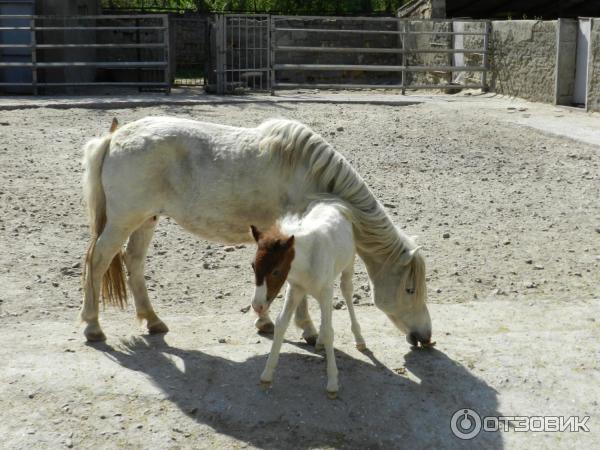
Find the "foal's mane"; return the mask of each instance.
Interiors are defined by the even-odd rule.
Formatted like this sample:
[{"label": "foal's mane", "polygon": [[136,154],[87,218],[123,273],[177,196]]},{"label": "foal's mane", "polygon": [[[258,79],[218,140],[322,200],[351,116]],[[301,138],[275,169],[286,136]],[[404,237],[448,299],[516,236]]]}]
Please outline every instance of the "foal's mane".
[{"label": "foal's mane", "polygon": [[[410,261],[409,252],[417,247],[412,239],[394,225],[382,206],[372,193],[362,178],[341,154],[334,150],[324,138],[300,122],[283,119],[271,119],[258,126],[263,135],[260,144],[260,151],[268,154],[290,172],[301,167],[306,170],[306,180],[308,191],[316,191],[315,199],[342,201],[354,226],[357,248],[361,253],[376,256],[387,265],[405,265]],[[414,258],[422,259],[418,251]]]}]

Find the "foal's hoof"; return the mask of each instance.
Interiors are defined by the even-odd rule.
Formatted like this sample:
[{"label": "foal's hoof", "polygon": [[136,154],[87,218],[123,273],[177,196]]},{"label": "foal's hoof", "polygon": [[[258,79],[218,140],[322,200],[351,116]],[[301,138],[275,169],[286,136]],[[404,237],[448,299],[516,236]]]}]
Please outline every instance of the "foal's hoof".
[{"label": "foal's hoof", "polygon": [[107,340],[105,335],[98,325],[87,325],[84,334],[88,342],[101,342]]},{"label": "foal's hoof", "polygon": [[148,330],[150,334],[156,334],[167,333],[169,330],[165,323],[159,320],[159,321],[152,324],[148,324]]},{"label": "foal's hoof", "polygon": [[310,336],[304,337],[304,339],[308,345],[315,346],[316,346],[318,335],[314,335]]},{"label": "foal's hoof", "polygon": [[367,350],[367,347],[365,343],[357,343],[356,345],[356,349],[361,352],[365,352],[363,351]]},{"label": "foal's hoof", "polygon": [[333,400],[337,399],[337,391],[327,391],[327,395],[328,399]]},{"label": "foal's hoof", "polygon": [[258,327],[258,333],[262,334],[266,334],[270,335],[274,333],[274,324],[270,322],[268,322]]}]

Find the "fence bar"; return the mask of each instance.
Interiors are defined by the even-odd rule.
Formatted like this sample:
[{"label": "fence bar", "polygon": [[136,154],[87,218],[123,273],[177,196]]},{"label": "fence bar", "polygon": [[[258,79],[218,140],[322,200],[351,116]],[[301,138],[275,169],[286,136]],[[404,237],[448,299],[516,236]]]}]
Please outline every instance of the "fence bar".
[{"label": "fence bar", "polygon": [[446,66],[432,66],[378,65],[345,65],[297,64],[274,64],[275,70],[296,70],[319,71],[337,70],[350,71],[354,70],[363,71],[388,72],[404,71],[411,72],[448,71],[470,71],[474,72],[486,70],[482,67]]},{"label": "fence bar", "polygon": [[367,30],[345,29],[334,29],[300,28],[275,28],[274,31],[297,32],[307,32],[330,33],[368,34],[390,34],[394,35],[398,34],[415,35],[461,35],[480,36],[484,36],[484,33],[478,32],[447,32],[409,31],[381,30]]},{"label": "fence bar", "polygon": [[414,89],[428,89],[477,88],[481,88],[481,84],[458,85],[452,84],[418,84],[405,86],[401,84],[370,84],[318,83],[304,84],[306,83],[277,83],[273,86],[276,88],[285,88],[296,89],[294,88],[315,89],[401,89],[406,88],[407,90]]},{"label": "fence bar", "polygon": [[298,51],[332,53],[395,53],[399,54],[406,53],[460,53],[483,54],[486,52],[480,49],[468,49],[464,50],[448,49],[424,49],[420,50],[414,49],[388,48],[348,47],[312,47],[290,46],[276,46],[275,51]]}]

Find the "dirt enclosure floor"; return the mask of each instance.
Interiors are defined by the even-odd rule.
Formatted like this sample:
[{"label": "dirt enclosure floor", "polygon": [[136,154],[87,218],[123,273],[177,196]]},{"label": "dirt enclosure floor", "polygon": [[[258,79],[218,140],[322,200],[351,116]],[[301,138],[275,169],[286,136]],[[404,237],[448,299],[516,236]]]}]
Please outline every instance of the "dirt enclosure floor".
[{"label": "dirt enclosure floor", "polygon": [[[448,101],[443,97],[415,105],[292,104],[168,105],[115,110],[38,108],[0,112],[0,449],[74,448],[277,448],[423,448],[600,448],[600,154],[598,145],[557,135],[544,118],[566,127],[580,118],[600,125],[600,118],[528,103],[520,110],[494,99]],[[77,316],[81,300],[80,265],[89,237],[81,201],[81,147],[88,138],[106,132],[114,115],[123,123],[146,116],[164,114],[250,127],[273,115],[301,120],[326,137],[361,173],[396,223],[419,239],[428,261],[429,302],[437,345],[433,351],[411,350],[400,333],[372,303],[365,268],[359,263],[355,277],[357,312],[369,350],[363,353],[354,348],[347,311],[334,310],[335,343],[341,388],[338,400],[326,399],[324,355],[302,343],[299,331],[291,325],[271,390],[262,391],[257,383],[272,341],[255,333],[253,312],[247,310],[254,280],[249,264],[253,246],[228,247],[191,236],[167,218],[161,220],[148,256],[146,276],[154,307],[172,331],[163,336],[149,336],[135,320],[131,304],[125,311],[108,309],[100,314],[107,343],[87,346]],[[467,407],[482,416],[588,416],[588,432],[519,432],[514,425],[502,432],[481,431],[475,439],[463,442],[451,433],[451,415]]]}]

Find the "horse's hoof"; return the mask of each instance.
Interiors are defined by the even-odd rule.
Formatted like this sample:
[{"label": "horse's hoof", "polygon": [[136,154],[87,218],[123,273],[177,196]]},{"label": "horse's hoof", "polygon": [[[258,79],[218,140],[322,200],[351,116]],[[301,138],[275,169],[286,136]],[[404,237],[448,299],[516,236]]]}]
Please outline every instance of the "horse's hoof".
[{"label": "horse's hoof", "polygon": [[106,340],[106,336],[98,325],[88,325],[85,330],[84,334],[88,342],[101,342]]},{"label": "horse's hoof", "polygon": [[148,330],[150,334],[159,334],[166,333],[170,330],[169,329],[164,322],[160,321],[156,322],[151,325],[148,325]]},{"label": "horse's hoof", "polygon": [[337,391],[327,391],[327,395],[328,399],[333,400],[337,399]]},{"label": "horse's hoof", "polygon": [[304,337],[304,339],[308,345],[312,346],[316,346],[318,335],[314,335],[310,336]]},{"label": "horse's hoof", "polygon": [[261,379],[260,384],[260,388],[264,391],[270,389],[272,385],[272,382],[270,381],[262,381]]},{"label": "horse's hoof", "polygon": [[365,343],[357,343],[356,345],[356,349],[361,352],[362,352],[368,349]]},{"label": "horse's hoof", "polygon": [[258,328],[258,332],[262,334],[268,334],[270,335],[274,333],[274,324],[270,322],[264,324],[259,327]]}]

